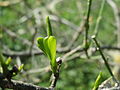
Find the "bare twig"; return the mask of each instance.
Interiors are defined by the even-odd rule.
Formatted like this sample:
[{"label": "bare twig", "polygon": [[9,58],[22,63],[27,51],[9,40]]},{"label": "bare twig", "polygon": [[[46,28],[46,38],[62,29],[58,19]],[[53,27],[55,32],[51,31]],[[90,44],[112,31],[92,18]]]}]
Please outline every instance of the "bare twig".
[{"label": "bare twig", "polygon": [[[16,38],[22,42],[22,43],[26,45],[31,46],[32,43],[28,40],[24,38],[20,37],[20,36],[13,32],[9,29],[5,27],[0,27],[12,38]],[[35,49],[37,48],[35,47],[34,47]]]},{"label": "bare twig", "polygon": [[85,46],[84,50],[85,49],[86,56],[89,58],[88,53],[87,49],[88,51],[88,36],[89,24],[89,20],[91,9],[92,0],[88,0],[88,4],[87,13],[85,19],[85,37],[84,42]]},{"label": "bare twig", "polygon": [[113,79],[113,82],[114,80],[117,84],[118,82],[115,77],[114,74],[113,74],[111,69],[109,65],[107,60],[104,55],[98,42],[96,39],[95,35],[93,35],[92,38],[97,46],[97,50],[98,50],[101,56],[104,61],[105,65]]},{"label": "bare twig", "polygon": [[104,10],[105,0],[102,0],[101,7],[96,21],[95,30],[94,31],[97,38],[98,32],[99,24],[101,20],[102,16],[103,8]]},{"label": "bare twig", "polygon": [[85,22],[85,20],[82,21],[80,26],[74,34],[72,39],[69,43],[67,47],[63,48],[66,50],[71,48],[78,39],[80,35],[84,30]]},{"label": "bare twig", "polygon": [[37,29],[35,29],[35,31],[32,37],[32,39],[31,43],[32,43],[30,47],[30,53],[32,53],[33,45],[34,47],[35,37],[37,33]]},{"label": "bare twig", "polygon": [[77,52],[79,50],[83,48],[80,46],[79,46],[69,52],[67,53],[62,57],[63,61],[68,57],[73,54]]},{"label": "bare twig", "polygon": [[[32,54],[34,55],[43,55],[43,52],[40,51],[37,51],[37,50],[33,50],[32,54],[31,53],[29,53],[29,50],[28,51],[21,51],[21,52],[17,52],[17,51],[9,51],[9,52],[7,52],[3,50],[3,52],[2,52],[4,56],[7,56],[7,57],[12,57],[12,58],[20,57],[21,58],[21,57],[31,57],[32,56]],[[120,51],[120,47],[113,47],[113,46],[101,46],[101,48],[102,50],[115,50],[115,51]],[[66,54],[72,51],[72,50],[69,49],[68,50],[61,50],[59,49],[57,50],[57,53],[63,53],[63,54],[66,53]],[[84,50],[83,48],[80,48],[77,51],[74,52],[83,52]],[[95,47],[90,47],[95,50]],[[79,47],[79,46],[78,46]],[[74,50],[74,49],[73,49]],[[71,55],[71,54],[70,55]]]},{"label": "bare twig", "polygon": [[12,83],[8,82],[10,81],[4,80],[0,80],[0,87],[9,88],[9,89],[18,90],[51,90],[51,89],[43,87],[37,86],[32,84],[26,83],[22,83],[24,82],[12,80]]}]

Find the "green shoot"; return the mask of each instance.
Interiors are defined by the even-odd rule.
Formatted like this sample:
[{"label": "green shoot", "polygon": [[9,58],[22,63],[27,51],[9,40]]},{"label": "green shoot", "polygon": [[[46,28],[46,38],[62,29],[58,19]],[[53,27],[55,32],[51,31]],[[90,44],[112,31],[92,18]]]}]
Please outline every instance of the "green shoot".
[{"label": "green shoot", "polygon": [[101,83],[102,76],[102,72],[100,72],[99,75],[98,75],[93,88],[92,90],[97,90],[99,86]]},{"label": "green shoot", "polygon": [[46,20],[47,26],[47,34],[48,38],[50,36],[52,36],[52,29],[49,17],[47,16]]},{"label": "green shoot", "polygon": [[44,38],[42,37],[38,37],[37,40],[37,44],[39,48],[43,51],[45,55],[49,58],[51,66],[53,73],[56,73],[57,68],[56,55],[56,39],[53,35],[52,37],[52,30],[50,22],[49,17],[46,18],[47,28],[47,34],[48,36]]}]

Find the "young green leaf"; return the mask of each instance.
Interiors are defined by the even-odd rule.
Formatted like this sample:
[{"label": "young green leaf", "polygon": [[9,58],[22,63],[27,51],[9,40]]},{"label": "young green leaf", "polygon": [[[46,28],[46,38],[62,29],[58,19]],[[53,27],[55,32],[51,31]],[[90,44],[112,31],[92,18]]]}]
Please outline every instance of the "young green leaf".
[{"label": "young green leaf", "polygon": [[47,55],[45,50],[44,43],[43,45],[44,38],[42,37],[38,37],[37,40],[38,45],[37,43],[37,45],[44,53],[45,54]]},{"label": "young green leaf", "polygon": [[10,56],[6,61],[5,64],[8,65],[10,64],[12,60]]},{"label": "young green leaf", "polygon": [[51,57],[50,50],[48,46],[48,37],[45,37],[43,42],[44,46],[44,48],[49,59],[51,60],[52,58]]},{"label": "young green leaf", "polygon": [[48,40],[48,46],[50,50],[51,59],[51,63],[53,72],[55,72],[57,68],[56,55],[56,40],[54,36],[50,36]]},{"label": "young green leaf", "polygon": [[53,60],[57,59],[56,58],[56,40],[54,36],[50,36],[48,40],[48,46],[50,50],[51,58]]},{"label": "young green leaf", "polygon": [[46,19],[47,27],[47,33],[48,37],[51,36],[52,36],[52,29],[49,17],[48,15]]},{"label": "young green leaf", "polygon": [[94,86],[92,90],[97,90],[101,82],[102,76],[102,72],[100,72],[95,82]]},{"label": "young green leaf", "polygon": [[0,60],[3,72],[4,76],[6,76],[9,70],[8,69],[8,65],[6,65],[4,58],[2,54],[0,54]]},{"label": "young green leaf", "polygon": [[47,28],[47,37],[43,38],[41,37],[37,38],[38,47],[45,53],[50,60],[51,67],[53,72],[55,73],[57,68],[56,55],[56,40],[54,36],[52,36],[52,30],[50,22],[49,17],[46,18]]},{"label": "young green leaf", "polygon": [[23,69],[24,65],[25,64],[23,64],[19,66],[18,70],[19,72]]}]

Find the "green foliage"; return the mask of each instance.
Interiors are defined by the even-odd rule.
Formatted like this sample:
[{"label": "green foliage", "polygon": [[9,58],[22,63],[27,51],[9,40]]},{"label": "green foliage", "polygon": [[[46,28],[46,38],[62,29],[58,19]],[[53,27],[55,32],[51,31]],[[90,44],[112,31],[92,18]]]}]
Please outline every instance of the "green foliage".
[{"label": "green foliage", "polygon": [[[4,58],[2,54],[0,52],[0,61],[2,69],[1,71],[3,72],[0,72],[1,73],[3,73],[3,77],[9,79],[10,79],[14,76],[18,74],[16,73],[18,73],[22,70],[24,65],[23,64],[20,66],[19,67],[13,66],[13,68],[11,71],[9,68],[10,64],[12,60],[10,57],[6,60]],[[10,72],[12,71],[12,73]]]},{"label": "green foliage", "polygon": [[56,39],[53,35],[52,37],[52,29],[50,23],[49,17],[46,18],[47,28],[47,32],[48,36],[44,38],[43,37],[39,37],[37,38],[38,46],[44,53],[46,56],[47,54],[47,56],[50,60],[50,62],[53,73],[56,73],[57,68],[56,57]]},{"label": "green foliage", "polygon": [[0,64],[1,62],[2,70],[5,77],[7,75],[9,71],[8,67],[11,60],[11,59],[8,58],[6,62],[2,54],[0,52]]},{"label": "green foliage", "polygon": [[97,90],[100,84],[101,84],[102,78],[102,72],[100,72],[95,82],[94,86],[92,90]]}]

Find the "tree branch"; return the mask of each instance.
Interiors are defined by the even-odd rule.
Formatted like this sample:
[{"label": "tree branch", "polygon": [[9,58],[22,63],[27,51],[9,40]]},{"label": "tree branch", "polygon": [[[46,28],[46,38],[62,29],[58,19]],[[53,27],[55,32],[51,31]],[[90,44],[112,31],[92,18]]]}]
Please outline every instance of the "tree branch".
[{"label": "tree branch", "polygon": [[31,84],[26,83],[19,81],[12,80],[12,83],[8,82],[10,81],[4,80],[0,80],[0,87],[12,89],[17,90],[50,90],[52,89],[38,86]]}]

